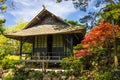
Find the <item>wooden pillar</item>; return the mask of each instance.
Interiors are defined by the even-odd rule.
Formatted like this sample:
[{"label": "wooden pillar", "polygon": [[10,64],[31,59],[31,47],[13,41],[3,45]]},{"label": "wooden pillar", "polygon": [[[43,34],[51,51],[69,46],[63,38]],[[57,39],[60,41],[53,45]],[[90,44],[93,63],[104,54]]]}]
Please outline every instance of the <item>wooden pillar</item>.
[{"label": "wooden pillar", "polygon": [[20,60],[22,60],[22,49],[23,43],[22,42],[22,38],[21,36],[20,45]]},{"label": "wooden pillar", "polygon": [[66,50],[67,54],[66,53],[67,57],[69,53],[68,47],[69,49],[68,45],[69,46],[68,40],[69,42],[68,35],[66,35],[66,42],[67,42],[66,46]]},{"label": "wooden pillar", "polygon": [[71,52],[73,56],[73,35],[71,35],[71,43],[70,41],[71,45]]},{"label": "wooden pillar", "polygon": [[33,37],[32,48],[31,58],[31,60],[34,55],[34,51],[35,45],[35,37]]}]

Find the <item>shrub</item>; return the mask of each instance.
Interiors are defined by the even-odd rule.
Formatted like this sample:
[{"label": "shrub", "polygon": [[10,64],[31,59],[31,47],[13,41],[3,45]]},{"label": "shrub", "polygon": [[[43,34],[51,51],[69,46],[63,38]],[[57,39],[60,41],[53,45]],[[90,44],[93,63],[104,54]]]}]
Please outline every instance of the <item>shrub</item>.
[{"label": "shrub", "polygon": [[72,71],[68,70],[69,71],[64,71],[63,74],[64,76],[68,76],[67,77],[72,75]]},{"label": "shrub", "polygon": [[25,67],[20,67],[22,68],[16,68],[14,71],[14,80],[43,80],[43,73],[42,72],[30,70],[26,70]]},{"label": "shrub", "polygon": [[5,80],[14,80],[13,77],[7,77],[5,78],[3,79]]},{"label": "shrub", "polygon": [[83,65],[81,61],[80,60],[76,60],[72,57],[67,57],[69,58],[64,58],[61,63],[62,68],[65,69],[69,70],[73,70],[74,74],[78,75],[81,71],[83,69]]},{"label": "shrub", "polygon": [[2,68],[5,69],[14,68],[16,64],[17,64],[21,63],[17,60],[10,59],[8,58],[4,58],[1,62]]},{"label": "shrub", "polygon": [[103,73],[96,73],[95,76],[95,80],[112,80],[112,73],[110,72],[105,72]]},{"label": "shrub", "polygon": [[83,45],[81,44],[76,44],[78,45],[74,46],[74,50],[79,50],[83,48]]},{"label": "shrub", "polygon": [[25,67],[18,68],[16,67],[14,71],[14,80],[25,80],[27,78],[28,74],[25,70]]}]

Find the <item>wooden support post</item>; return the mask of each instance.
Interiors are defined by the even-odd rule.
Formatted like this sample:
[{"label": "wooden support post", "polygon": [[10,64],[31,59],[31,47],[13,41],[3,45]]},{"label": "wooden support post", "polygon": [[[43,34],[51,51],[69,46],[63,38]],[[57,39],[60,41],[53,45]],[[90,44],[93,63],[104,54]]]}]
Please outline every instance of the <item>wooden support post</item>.
[{"label": "wooden support post", "polygon": [[30,56],[31,56],[31,60],[33,58],[34,54],[35,42],[35,37],[33,37],[32,48],[32,52]]},{"label": "wooden support post", "polygon": [[23,42],[22,44],[22,39],[21,37],[20,44],[20,60],[22,60],[22,50]]},{"label": "wooden support post", "polygon": [[45,69],[45,61],[44,63],[45,59],[44,60],[45,55],[43,51],[42,55],[43,53],[43,57],[42,66],[42,70],[44,73]]},{"label": "wooden support post", "polygon": [[73,56],[73,36],[71,36],[71,52]]}]

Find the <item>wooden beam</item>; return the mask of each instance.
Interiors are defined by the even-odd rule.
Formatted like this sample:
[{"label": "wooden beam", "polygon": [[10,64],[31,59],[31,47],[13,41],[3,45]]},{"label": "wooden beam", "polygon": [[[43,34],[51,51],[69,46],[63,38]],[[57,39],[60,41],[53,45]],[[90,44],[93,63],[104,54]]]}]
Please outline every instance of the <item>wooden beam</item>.
[{"label": "wooden beam", "polygon": [[79,37],[75,34],[74,34],[77,40],[79,40]]},{"label": "wooden beam", "polygon": [[36,19],[39,20],[41,19],[37,16]]},{"label": "wooden beam", "polygon": [[[46,62],[46,60],[19,60],[22,62]],[[58,63],[62,61],[61,60],[50,60],[47,62],[56,63],[54,62]]]}]

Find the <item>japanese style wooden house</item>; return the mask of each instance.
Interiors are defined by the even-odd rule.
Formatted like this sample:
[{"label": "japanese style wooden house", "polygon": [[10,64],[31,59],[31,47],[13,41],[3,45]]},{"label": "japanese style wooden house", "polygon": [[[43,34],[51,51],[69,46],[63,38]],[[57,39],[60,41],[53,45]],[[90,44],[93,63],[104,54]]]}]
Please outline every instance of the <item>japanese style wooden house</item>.
[{"label": "japanese style wooden house", "polygon": [[[83,38],[86,32],[86,28],[84,27],[77,26],[73,26],[69,24],[63,20],[47,10],[47,9],[44,8],[41,12],[30,21],[27,26],[23,27],[25,28],[17,32],[9,33],[5,34],[6,37],[13,39],[19,40],[20,42],[20,59],[21,61],[38,62],[49,60],[47,61],[51,62],[60,62],[62,58],[72,55],[73,55],[73,46],[77,45]],[[30,53],[29,52],[30,58],[28,59],[23,59],[23,54],[24,52],[22,51],[23,47],[23,44],[26,42],[28,42],[32,44],[32,49]],[[35,57],[36,54],[39,57]]]}]

